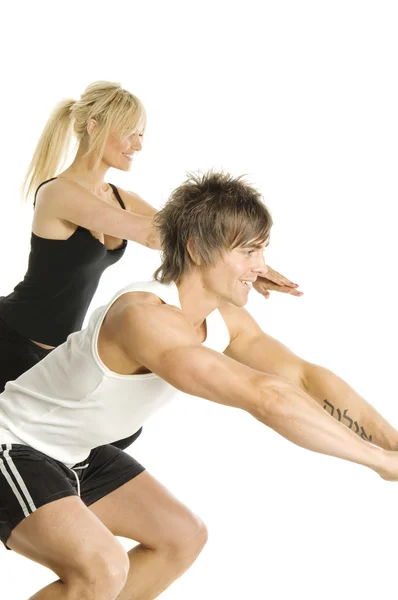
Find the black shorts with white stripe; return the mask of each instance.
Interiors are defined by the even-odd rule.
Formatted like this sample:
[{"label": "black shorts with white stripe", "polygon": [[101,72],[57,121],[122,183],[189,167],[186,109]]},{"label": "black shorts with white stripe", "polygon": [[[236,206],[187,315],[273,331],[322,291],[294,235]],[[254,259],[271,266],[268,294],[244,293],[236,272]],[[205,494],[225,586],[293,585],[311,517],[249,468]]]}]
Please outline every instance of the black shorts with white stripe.
[{"label": "black shorts with white stripe", "polygon": [[87,459],[71,468],[26,445],[14,444],[1,444],[0,449],[0,539],[7,548],[6,543],[13,529],[24,519],[40,507],[64,497],[76,495],[88,506],[99,500],[140,474],[145,469],[134,458],[122,450],[111,445],[106,445],[93,449]]}]

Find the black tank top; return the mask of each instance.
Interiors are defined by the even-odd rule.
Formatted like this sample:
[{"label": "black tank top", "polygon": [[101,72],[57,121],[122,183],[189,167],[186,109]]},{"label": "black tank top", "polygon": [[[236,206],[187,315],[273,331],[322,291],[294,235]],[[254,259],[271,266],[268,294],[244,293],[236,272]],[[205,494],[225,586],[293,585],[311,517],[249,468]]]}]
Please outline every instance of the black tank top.
[{"label": "black tank top", "polygon": [[[24,278],[15,288],[11,294],[0,299],[0,317],[13,329],[22,336],[47,345],[57,346],[64,342],[69,334],[81,329],[85,315],[98,285],[101,276],[105,269],[119,260],[125,252],[127,241],[123,240],[122,246],[110,251],[86,229],[79,226],[67,240],[56,240],[39,237],[32,232],[28,269]],[[121,207],[126,208],[116,187],[110,184]]]}]

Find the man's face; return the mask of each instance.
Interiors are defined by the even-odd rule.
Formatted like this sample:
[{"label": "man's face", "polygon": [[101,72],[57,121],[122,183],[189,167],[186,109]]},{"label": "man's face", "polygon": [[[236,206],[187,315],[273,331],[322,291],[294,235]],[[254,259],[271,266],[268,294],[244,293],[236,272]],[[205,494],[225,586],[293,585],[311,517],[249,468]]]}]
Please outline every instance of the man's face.
[{"label": "man's face", "polygon": [[267,240],[263,243],[258,243],[242,247],[242,246],[224,252],[220,258],[214,265],[203,268],[202,275],[204,286],[207,290],[217,295],[222,301],[226,301],[233,304],[238,307],[242,307],[248,302],[248,296],[253,284],[257,277],[265,274],[267,270],[264,260],[264,250],[270,241]]}]

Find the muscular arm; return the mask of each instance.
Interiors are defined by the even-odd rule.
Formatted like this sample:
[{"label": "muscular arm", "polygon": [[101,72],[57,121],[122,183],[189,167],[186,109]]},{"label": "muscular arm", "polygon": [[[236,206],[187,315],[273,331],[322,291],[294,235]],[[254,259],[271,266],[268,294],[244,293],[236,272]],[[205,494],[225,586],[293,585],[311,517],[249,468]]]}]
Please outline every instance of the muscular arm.
[{"label": "muscular arm", "polygon": [[139,196],[127,192],[128,200],[127,206],[131,210],[124,210],[119,206],[106,202],[73,181],[59,179],[48,183],[40,189],[38,195],[37,212],[41,212],[48,218],[59,219],[85,228],[92,231],[97,231],[113,237],[128,239],[152,248],[158,248],[159,246],[157,234],[153,226],[152,218],[156,210],[145,202]]},{"label": "muscular arm", "polygon": [[360,437],[388,450],[398,450],[398,432],[367,402],[344,381],[328,369],[308,362],[301,359],[279,342],[262,331],[252,317],[243,309],[226,306],[222,311],[233,333],[233,338],[226,352],[227,355],[256,369],[279,376],[295,384],[308,394],[334,418],[345,425]]},{"label": "muscular arm", "polygon": [[125,309],[122,326],[117,334],[118,343],[134,365],[141,365],[152,371],[181,391],[219,403],[245,410],[292,442],[305,448],[361,464],[371,468],[387,478],[398,478],[398,453],[390,453],[373,446],[354,434],[351,430],[332,418],[324,409],[299,387],[280,377],[263,373],[238,362],[232,358],[206,348],[197,342],[196,333],[179,310],[168,306],[148,306],[144,304],[133,304]]}]

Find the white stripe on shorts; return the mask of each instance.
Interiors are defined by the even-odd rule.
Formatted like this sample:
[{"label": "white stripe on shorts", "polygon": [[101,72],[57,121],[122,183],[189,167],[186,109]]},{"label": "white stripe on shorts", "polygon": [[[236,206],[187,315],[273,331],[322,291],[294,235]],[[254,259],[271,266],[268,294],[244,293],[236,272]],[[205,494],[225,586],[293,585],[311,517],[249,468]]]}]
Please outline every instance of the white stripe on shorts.
[{"label": "white stripe on shorts", "polygon": [[6,444],[6,449],[3,454],[5,460],[8,466],[22,490],[22,494],[26,497],[23,498],[8,472],[5,468],[3,461],[0,458],[1,464],[0,468],[5,477],[18,500],[24,512],[27,517],[30,513],[27,508],[26,503],[30,506],[31,512],[35,511],[36,507],[30,494],[22,478],[8,452],[12,449],[12,444]]},{"label": "white stripe on shorts", "polygon": [[21,507],[26,518],[30,514],[25,503],[24,502],[19,492],[6,469],[3,461],[0,457],[0,470],[4,476],[6,480],[10,486],[15,495],[18,500]]}]

